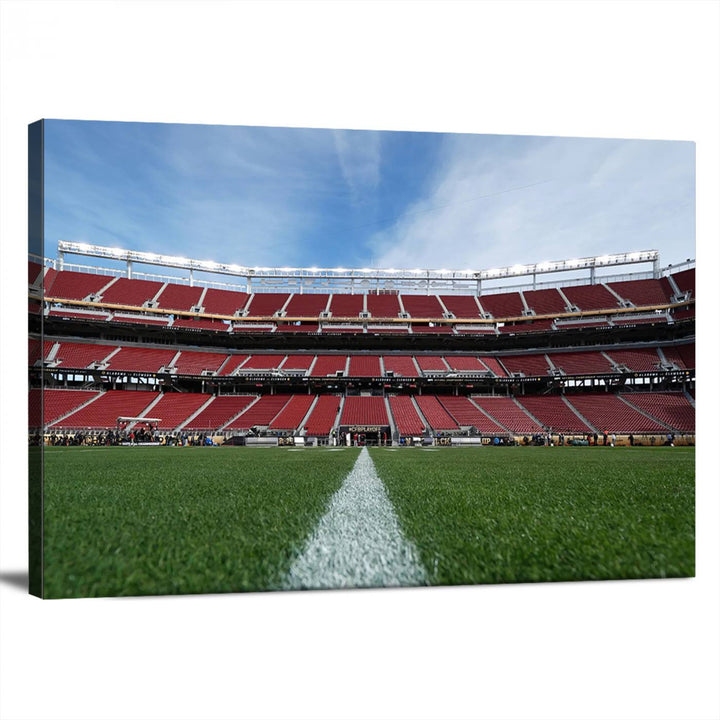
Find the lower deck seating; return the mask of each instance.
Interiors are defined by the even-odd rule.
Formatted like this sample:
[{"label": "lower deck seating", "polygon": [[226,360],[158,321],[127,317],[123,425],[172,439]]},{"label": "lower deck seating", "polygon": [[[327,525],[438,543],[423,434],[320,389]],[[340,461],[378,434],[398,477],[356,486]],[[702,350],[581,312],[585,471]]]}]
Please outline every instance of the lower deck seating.
[{"label": "lower deck seating", "polygon": [[340,397],[335,395],[320,395],[311,413],[306,422],[306,430],[308,436],[324,436],[329,434],[336,420],[340,407]]},{"label": "lower deck seating", "polygon": [[695,432],[695,408],[683,393],[675,392],[658,392],[656,393],[626,393],[621,396],[632,405],[656,418],[661,422],[680,432]]},{"label": "lower deck seating", "polygon": [[615,395],[606,393],[594,393],[590,394],[567,396],[569,401],[592,426],[601,431],[621,433],[642,433],[663,432],[664,427],[628,405]]},{"label": "lower deck seating", "polygon": [[438,400],[460,426],[464,426],[475,427],[480,433],[490,434],[505,433],[505,429],[486,415],[474,404],[466,397],[460,396],[438,396]]},{"label": "lower deck seating", "polygon": [[166,392],[154,406],[148,411],[148,416],[159,419],[158,428],[162,430],[173,430],[200,409],[212,396],[208,394],[196,393],[184,393]]},{"label": "lower deck seating", "polygon": [[112,429],[117,426],[117,420],[118,416],[133,417],[140,415],[158,396],[157,392],[143,391],[109,390],[88,405],[76,411],[61,421],[52,424],[55,428]]},{"label": "lower deck seating", "polygon": [[472,401],[490,415],[503,427],[512,432],[527,434],[533,434],[543,431],[542,426],[535,422],[512,398],[495,396],[473,396]]},{"label": "lower deck seating", "polygon": [[577,416],[569,406],[564,402],[562,397],[556,396],[523,396],[518,398],[518,402],[526,409],[542,424],[554,432],[561,432],[592,433],[594,429]]},{"label": "lower deck seating", "polygon": [[404,396],[394,396],[389,398],[389,405],[398,431],[401,436],[414,436],[421,435],[424,430],[424,424],[417,411],[410,397]]},{"label": "lower deck seating", "polygon": [[[47,426],[93,399],[100,396],[100,392],[94,391],[59,389],[46,389],[42,391],[38,389],[30,389],[29,394],[29,428],[39,428],[42,423]],[[42,419],[41,416],[41,399],[42,403]]]},{"label": "lower deck seating", "polygon": [[356,396],[346,397],[341,418],[340,424],[348,426],[356,425],[369,426],[385,426],[389,425],[389,421],[385,404],[383,397]]},{"label": "lower deck seating", "polygon": [[205,408],[186,425],[184,429],[193,430],[214,431],[219,429],[244,410],[257,399],[257,396],[239,395],[216,396],[206,408]]},{"label": "lower deck seating", "polygon": [[254,427],[262,427],[269,426],[273,420],[289,401],[292,396],[285,394],[279,394],[277,395],[266,395],[261,398],[227,426],[228,430],[248,430]]},{"label": "lower deck seating", "polygon": [[315,399],[315,395],[293,395],[287,403],[270,424],[270,430],[289,430],[293,431],[299,428]]},{"label": "lower deck seating", "polygon": [[458,430],[459,428],[457,423],[440,402],[437,397],[428,395],[416,396],[417,404],[430,427],[435,431]]}]

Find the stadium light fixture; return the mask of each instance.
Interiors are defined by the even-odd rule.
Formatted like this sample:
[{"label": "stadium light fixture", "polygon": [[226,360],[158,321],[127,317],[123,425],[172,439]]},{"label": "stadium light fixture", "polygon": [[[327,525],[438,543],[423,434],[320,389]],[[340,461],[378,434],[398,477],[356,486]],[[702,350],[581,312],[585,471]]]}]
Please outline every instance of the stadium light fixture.
[{"label": "stadium light fixture", "polygon": [[341,267],[335,268],[248,267],[236,264],[223,264],[208,260],[194,260],[183,257],[106,247],[83,243],[58,241],[58,252],[146,264],[180,268],[188,270],[199,269],[220,274],[253,278],[257,281],[273,280],[275,284],[291,278],[328,278],[349,283],[352,279],[393,281],[410,280],[417,282],[431,280],[446,282],[464,281],[471,282],[508,277],[518,277],[575,270],[653,262],[659,260],[659,253],[655,250],[580,258],[561,261],[546,261],[536,264],[517,264],[508,267],[483,270],[422,269],[370,268],[349,269]]}]

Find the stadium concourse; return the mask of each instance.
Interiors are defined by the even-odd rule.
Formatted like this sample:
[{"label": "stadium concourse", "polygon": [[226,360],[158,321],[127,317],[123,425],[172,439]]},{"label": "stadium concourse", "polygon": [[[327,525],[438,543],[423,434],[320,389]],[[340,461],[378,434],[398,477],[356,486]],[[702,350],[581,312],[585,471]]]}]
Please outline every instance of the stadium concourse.
[{"label": "stadium concourse", "polygon": [[[545,443],[598,444],[613,436],[618,444],[695,444],[695,263],[663,268],[655,251],[478,271],[285,268],[250,268],[61,242],[57,259],[29,257],[29,398],[31,439],[78,437],[84,444],[124,440],[135,430],[151,442],[181,437],[236,444],[484,445]],[[66,255],[103,258],[104,265],[68,265]],[[652,270],[629,272],[627,266],[652,263]]]}]

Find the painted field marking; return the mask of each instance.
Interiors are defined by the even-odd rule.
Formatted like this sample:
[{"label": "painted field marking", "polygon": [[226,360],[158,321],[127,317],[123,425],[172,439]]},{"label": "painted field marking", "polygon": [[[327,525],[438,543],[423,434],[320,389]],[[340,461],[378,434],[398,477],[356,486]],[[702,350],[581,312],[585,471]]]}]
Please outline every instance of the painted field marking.
[{"label": "painted field marking", "polygon": [[353,468],[331,500],[328,510],[306,542],[304,550],[291,567],[284,586],[288,589],[302,589],[413,586],[429,584],[416,547],[404,537],[392,505],[367,449],[363,448]]}]

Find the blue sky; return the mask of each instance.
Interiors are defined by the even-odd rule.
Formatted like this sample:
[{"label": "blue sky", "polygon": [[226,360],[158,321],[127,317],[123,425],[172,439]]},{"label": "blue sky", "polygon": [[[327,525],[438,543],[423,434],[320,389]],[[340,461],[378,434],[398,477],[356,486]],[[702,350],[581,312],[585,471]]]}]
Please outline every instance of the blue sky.
[{"label": "blue sky", "polygon": [[659,249],[663,266],[695,257],[695,145],[690,142],[553,138],[456,134],[68,121],[49,120],[45,132],[45,224],[46,256],[55,257],[59,239],[255,266],[487,268],[617,252]]}]

